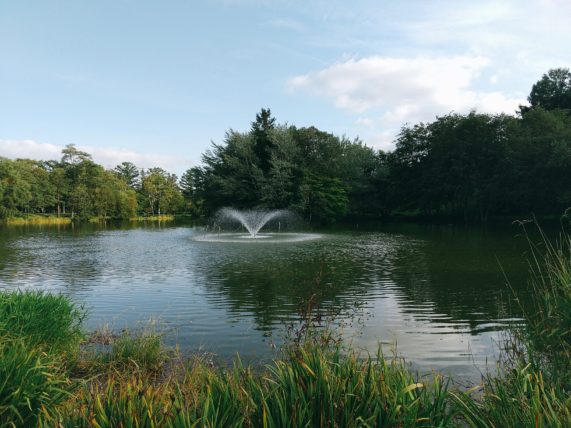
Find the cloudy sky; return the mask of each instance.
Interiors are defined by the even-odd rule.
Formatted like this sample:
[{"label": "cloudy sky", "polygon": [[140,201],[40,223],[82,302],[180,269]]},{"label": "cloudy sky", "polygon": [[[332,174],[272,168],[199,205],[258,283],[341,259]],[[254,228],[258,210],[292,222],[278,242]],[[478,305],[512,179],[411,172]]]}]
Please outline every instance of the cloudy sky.
[{"label": "cloudy sky", "polygon": [[213,142],[221,142],[227,129],[246,130],[261,107],[270,107],[279,122],[318,128],[351,138],[358,137],[378,149],[391,150],[394,135],[403,124],[429,120],[452,111],[514,112],[519,104],[524,103],[532,84],[551,67],[571,67],[571,0],[375,0],[368,1],[304,0],[222,0],[204,1],[104,0],[90,1],[0,0],[0,156],[57,159],[62,146],[72,143],[92,154],[95,160],[110,167],[126,159],[142,167],[161,166],[178,173],[200,162],[200,155]]}]

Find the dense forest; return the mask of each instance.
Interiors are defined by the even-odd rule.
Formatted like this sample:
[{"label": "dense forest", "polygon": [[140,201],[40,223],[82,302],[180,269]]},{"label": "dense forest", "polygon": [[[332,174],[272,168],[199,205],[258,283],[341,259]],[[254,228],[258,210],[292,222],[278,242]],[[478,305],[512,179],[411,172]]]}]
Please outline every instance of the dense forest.
[{"label": "dense forest", "polygon": [[327,223],[349,218],[382,218],[388,216],[416,216],[486,222],[491,216],[559,215],[571,205],[571,72],[567,69],[554,69],[545,74],[531,89],[528,106],[521,106],[516,115],[495,115],[473,112],[464,115],[451,113],[432,122],[404,126],[396,138],[394,151],[388,152],[376,151],[360,141],[339,137],[312,127],[304,128],[277,124],[269,109],[261,109],[247,132],[228,131],[222,144],[215,144],[203,156],[202,165],[188,169],[180,179],[160,168],[140,169],[127,161],[109,171],[93,162],[90,155],[71,145],[65,147],[60,161],[44,161],[0,159],[0,216],[6,217],[37,213],[63,215],[79,218],[129,218],[137,215],[188,214],[197,217],[207,217],[223,206],[245,207],[288,208],[296,211],[312,222]]}]

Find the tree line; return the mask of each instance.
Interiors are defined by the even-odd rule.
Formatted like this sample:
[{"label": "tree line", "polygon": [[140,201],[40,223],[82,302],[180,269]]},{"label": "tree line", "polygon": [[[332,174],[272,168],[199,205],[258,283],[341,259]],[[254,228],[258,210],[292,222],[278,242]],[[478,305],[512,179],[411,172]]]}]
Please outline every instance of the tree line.
[{"label": "tree line", "polygon": [[77,149],[74,145],[70,144],[63,149],[60,161],[38,161],[27,159],[0,159],[0,217],[4,218],[28,214],[51,214],[76,218],[107,218],[126,219],[139,215],[155,215],[180,212],[185,202],[175,174],[171,174],[160,168],[140,169],[130,162],[124,162],[112,170],[107,170],[93,161],[90,154]]},{"label": "tree line", "polygon": [[558,215],[571,205],[571,76],[569,69],[552,69],[532,87],[528,101],[515,115],[477,113],[459,114],[453,113],[437,118],[432,122],[403,126],[395,141],[395,149],[389,152],[377,151],[357,139],[336,136],[313,127],[300,128],[276,122],[269,109],[262,109],[246,132],[228,131],[222,143],[213,145],[203,156],[201,165],[189,169],[179,178],[159,168],[141,169],[126,161],[110,171],[94,163],[89,155],[69,145],[63,150],[61,161],[0,160],[0,181],[1,215],[5,217],[25,213],[51,213],[85,217],[94,216],[124,218],[142,214],[184,213],[206,218],[225,205],[241,208],[286,208],[294,210],[312,222],[327,223],[349,218],[380,218],[388,216],[418,216],[486,222],[490,216]]}]

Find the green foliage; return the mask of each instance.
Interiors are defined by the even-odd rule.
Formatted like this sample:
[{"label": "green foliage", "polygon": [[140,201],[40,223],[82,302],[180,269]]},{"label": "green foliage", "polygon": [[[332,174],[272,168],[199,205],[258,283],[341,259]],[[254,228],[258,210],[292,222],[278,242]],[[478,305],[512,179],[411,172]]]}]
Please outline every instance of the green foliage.
[{"label": "green foliage", "polygon": [[31,291],[17,291],[0,293],[0,336],[7,336],[24,339],[30,347],[37,347],[57,352],[64,352],[76,350],[83,337],[81,326],[85,313],[83,309],[78,307],[65,296]]},{"label": "green foliage", "polygon": [[0,159],[0,218],[34,214],[70,215],[74,218],[131,218],[139,215],[188,214],[198,217],[209,217],[222,207],[284,209],[294,209],[312,222],[327,223],[350,218],[380,218],[386,215],[410,215],[457,220],[485,222],[493,216],[557,215],[571,205],[571,183],[566,179],[571,173],[571,75],[568,69],[554,69],[545,74],[533,87],[529,99],[532,107],[521,107],[521,116],[493,115],[484,113],[448,114],[431,122],[404,126],[395,141],[395,150],[387,153],[374,150],[359,141],[336,136],[311,126],[302,128],[277,124],[269,109],[261,109],[247,132],[228,131],[222,143],[213,145],[202,157],[202,165],[188,169],[180,179],[158,167],[140,171],[131,162],[123,162],[111,172],[94,163],[89,154],[69,144],[62,152],[61,162]]},{"label": "green foliage", "polygon": [[544,380],[542,371],[537,371],[528,366],[513,369],[507,374],[496,377],[488,376],[485,380],[483,391],[478,387],[466,392],[450,392],[459,413],[468,426],[478,428],[511,427],[534,428],[538,427],[561,428],[571,426],[571,397],[563,391],[556,388],[550,383]]},{"label": "green foliage", "polygon": [[393,191],[389,196],[389,203],[392,209],[402,211],[418,209],[428,216],[440,216],[459,217],[467,221],[486,221],[490,215],[510,215],[535,213],[540,214],[561,213],[571,202],[571,188],[568,181],[561,179],[571,171],[571,117],[559,111],[550,112],[536,108],[519,119],[503,115],[496,116],[472,113],[465,116],[454,114],[438,118],[435,122],[403,128],[397,140],[396,149],[387,156],[389,171],[388,180]]},{"label": "green foliage", "polygon": [[255,426],[347,426],[387,426],[449,426],[452,416],[447,401],[447,383],[437,376],[427,381],[422,381],[414,376],[397,360],[386,361],[381,355],[377,358],[363,358],[352,352],[344,356],[338,346],[328,352],[320,348],[305,344],[284,361],[278,361],[268,367],[270,392],[258,391],[260,399],[266,398],[253,418]]},{"label": "green foliage", "polygon": [[525,326],[511,332],[506,343],[498,373],[485,375],[482,386],[473,388],[466,392],[452,392],[451,396],[463,420],[473,427],[489,428],[502,426],[533,427],[571,427],[571,238],[564,233],[558,243],[553,245],[538,226],[540,242],[536,244],[528,234],[531,251],[530,261],[531,285],[534,297],[532,306],[524,310]]},{"label": "green foliage", "polygon": [[130,187],[136,190],[140,183],[139,182],[140,173],[138,168],[134,164],[130,162],[123,162],[114,168],[114,173]]},{"label": "green foliage", "polygon": [[141,172],[141,188],[140,195],[142,199],[145,212],[154,215],[158,215],[176,212],[182,204],[183,200],[177,181],[176,175],[168,173],[160,168],[153,168]]},{"label": "green foliage", "polygon": [[38,417],[48,417],[57,413],[57,406],[68,397],[72,388],[64,369],[77,356],[80,342],[83,338],[81,323],[85,314],[83,310],[77,307],[65,296],[34,292],[15,292],[0,292],[0,426],[34,426]]},{"label": "green foliage", "polygon": [[[124,378],[116,374],[81,389],[67,405],[62,407],[58,422],[65,427],[98,426],[104,427],[125,426],[149,427],[154,426],[177,427],[188,426],[223,427],[274,427],[329,426],[357,427],[364,426],[451,426],[453,412],[449,404],[447,383],[437,376],[428,380],[417,379],[397,360],[389,362],[383,359],[361,358],[355,354],[343,355],[339,348],[329,352],[309,345],[257,372],[237,362],[233,369],[227,370],[214,368],[197,359],[180,374],[156,385],[144,374],[131,375]],[[54,418],[45,417],[45,426],[55,422]]]},{"label": "green foliage", "polygon": [[76,148],[74,144],[68,144],[62,151],[62,156],[61,163],[64,165],[74,165],[81,164],[86,162],[90,162],[92,159],[91,155],[85,152],[81,151]]},{"label": "green foliage", "polygon": [[349,141],[312,128],[300,128],[276,125],[268,110],[263,109],[252,124],[252,128],[248,133],[228,132],[224,144],[215,146],[203,156],[203,166],[193,170],[192,182],[194,199],[201,202],[200,206],[207,215],[226,205],[242,208],[262,207],[267,208],[288,208],[297,210],[311,220],[328,224],[343,217],[349,212],[349,206],[362,208],[350,214],[360,215],[377,214],[382,211],[375,204],[359,202],[366,192],[374,191],[378,172],[382,167],[377,154],[359,141]]},{"label": "green foliage", "polygon": [[112,171],[106,170],[92,161],[89,154],[78,150],[74,145],[68,145],[62,152],[61,162],[52,161],[40,162],[29,160],[16,160],[0,159],[0,218],[19,217],[37,214],[52,214],[58,216],[69,216],[73,219],[128,219],[144,213],[177,213],[182,205],[182,194],[176,183],[177,177],[157,167],[145,172],[143,183],[139,181],[139,171],[132,163],[124,162]]},{"label": "green foliage", "polygon": [[271,116],[271,110],[262,108],[260,113],[256,114],[256,120],[252,123],[251,134],[253,138],[253,150],[259,162],[259,166],[264,173],[268,172],[270,168],[270,163],[274,146],[270,133],[275,127],[275,118]]},{"label": "green foliage", "polygon": [[[537,82],[533,86],[527,101],[531,104],[531,109],[540,107],[546,110],[563,109],[571,110],[571,72],[566,68],[558,68],[550,70]],[[530,108],[523,107],[521,109],[523,113],[529,112]]]},{"label": "green foliage", "polygon": [[[487,375],[483,385],[464,392],[450,389],[447,381],[437,374],[421,377],[412,372],[399,359],[387,359],[380,353],[375,357],[359,354],[326,335],[321,338],[313,332],[303,335],[307,340],[295,341],[285,348],[281,357],[264,367],[255,370],[237,360],[232,369],[213,366],[210,362],[198,357],[186,362],[171,358],[161,345],[160,336],[148,330],[138,335],[124,334],[114,340],[111,351],[84,361],[98,372],[86,371],[87,381],[71,382],[65,372],[65,359],[78,341],[69,322],[53,327],[56,318],[74,316],[73,327],[81,322],[81,314],[66,297],[37,293],[2,293],[2,331],[0,335],[0,425],[7,426],[115,427],[120,426],[147,427],[223,426],[250,427],[341,426],[346,427],[376,426],[381,427],[466,426],[491,428],[500,426],[543,427],[565,427],[571,424],[571,400],[568,383],[568,348],[569,247],[548,248],[546,259],[535,258],[542,279],[534,279],[538,298],[537,309],[528,315],[529,329],[524,336],[513,336],[526,348],[524,353],[514,354],[513,365],[495,376]],[[49,327],[42,328],[37,320],[52,312],[58,316],[44,320]],[[562,360],[560,365],[548,357],[552,354]],[[534,343],[537,331],[544,335]]]},{"label": "green foliage", "polygon": [[[69,395],[69,382],[60,366],[60,364],[54,356],[30,345],[27,337],[13,337],[2,335],[0,339],[0,427],[22,427],[35,426],[39,416],[49,417],[56,414],[56,406],[65,400]],[[27,330],[26,326],[23,330]]]},{"label": "green foliage", "polygon": [[550,384],[559,386],[562,390],[571,391],[571,236],[565,233],[561,235],[560,240],[554,244],[540,230],[541,240],[537,245],[530,240],[531,250],[531,288],[533,292],[533,307],[525,312],[526,328],[523,332],[518,332],[518,339],[523,343],[524,351],[520,351],[518,357],[520,365],[530,362],[535,369],[541,368]]},{"label": "green foliage", "polygon": [[102,354],[100,358],[101,363],[112,367],[117,370],[138,369],[145,371],[158,369],[165,360],[167,356],[162,344],[161,335],[151,329],[147,329],[137,334],[132,334],[128,331],[124,331],[121,336],[113,340],[110,352]]},{"label": "green foliage", "polygon": [[341,180],[337,178],[321,177],[313,175],[308,175],[303,178],[299,189],[300,197],[299,208],[302,212],[306,213],[311,221],[313,217],[322,223],[331,223],[346,214],[348,207],[348,200],[345,189]]}]

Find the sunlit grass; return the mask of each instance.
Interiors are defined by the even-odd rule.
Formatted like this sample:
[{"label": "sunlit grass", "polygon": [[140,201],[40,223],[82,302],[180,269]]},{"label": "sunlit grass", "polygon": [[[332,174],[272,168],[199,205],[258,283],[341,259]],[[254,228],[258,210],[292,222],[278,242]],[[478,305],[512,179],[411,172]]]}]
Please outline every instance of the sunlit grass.
[{"label": "sunlit grass", "polygon": [[6,219],[5,222],[8,225],[65,225],[73,223],[70,217],[45,216],[35,215],[30,215],[23,217],[11,217]]},{"label": "sunlit grass", "polygon": [[133,221],[146,222],[144,221],[161,222],[172,221],[176,218],[175,217],[174,215],[162,215],[140,216],[136,217],[132,217],[128,220]]}]

